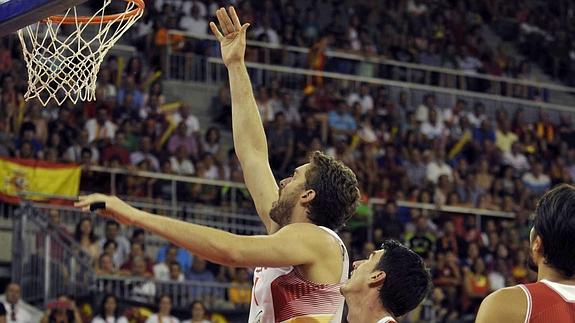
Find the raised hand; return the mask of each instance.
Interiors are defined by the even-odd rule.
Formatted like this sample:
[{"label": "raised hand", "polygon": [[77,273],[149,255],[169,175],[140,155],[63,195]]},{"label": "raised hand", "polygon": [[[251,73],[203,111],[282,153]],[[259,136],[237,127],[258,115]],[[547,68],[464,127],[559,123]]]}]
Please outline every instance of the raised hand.
[{"label": "raised hand", "polygon": [[132,207],[115,196],[110,196],[102,194],[91,194],[84,196],[78,196],[78,202],[74,203],[74,207],[80,208],[84,211],[90,211],[90,205],[94,203],[101,202],[105,203],[105,208],[96,211],[97,214],[113,219],[122,224],[134,224],[134,218],[137,214],[138,210]]},{"label": "raised hand", "polygon": [[250,24],[246,23],[242,25],[233,7],[229,7],[229,14],[225,8],[221,8],[216,11],[216,15],[218,19],[221,31],[218,28],[214,22],[210,22],[210,28],[220,43],[221,47],[222,57],[224,64],[228,67],[234,64],[244,62],[246,43],[246,31]]}]

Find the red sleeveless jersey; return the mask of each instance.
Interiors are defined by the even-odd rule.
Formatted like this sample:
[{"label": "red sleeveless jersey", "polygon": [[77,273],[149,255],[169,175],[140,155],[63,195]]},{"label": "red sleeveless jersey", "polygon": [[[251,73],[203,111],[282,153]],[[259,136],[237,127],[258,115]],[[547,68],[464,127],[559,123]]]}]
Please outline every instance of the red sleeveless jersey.
[{"label": "red sleeveless jersey", "polygon": [[575,286],[556,283],[545,280],[533,284],[519,285],[526,294],[528,303],[525,323],[546,323],[550,322],[575,323]]}]

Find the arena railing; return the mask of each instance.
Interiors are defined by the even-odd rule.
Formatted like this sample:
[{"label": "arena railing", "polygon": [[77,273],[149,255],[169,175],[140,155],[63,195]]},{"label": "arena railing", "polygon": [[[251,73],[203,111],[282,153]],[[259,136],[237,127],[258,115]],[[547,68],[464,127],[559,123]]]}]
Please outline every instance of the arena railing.
[{"label": "arena railing", "polygon": [[[436,215],[442,214],[451,215],[474,216],[477,230],[481,230],[482,226],[482,221],[484,217],[491,217],[499,219],[515,219],[515,213],[509,212],[485,209],[445,205],[439,205],[431,203],[424,203],[405,201],[396,201],[397,206],[410,209],[417,209],[430,212],[433,218]],[[381,207],[387,204],[388,200],[380,198],[370,198],[368,202],[368,206],[372,213],[371,215],[367,217],[367,226],[372,229],[367,231],[368,241],[372,241],[374,219],[375,215],[373,213],[376,207]]]},{"label": "arena railing", "polygon": [[[510,115],[517,109],[524,109],[527,123],[537,121],[541,110],[573,114],[575,109],[571,106],[477,92],[399,81],[322,71],[251,62],[246,62],[252,83],[256,89],[260,86],[271,87],[281,83],[282,90],[291,90],[296,97],[301,96],[306,85],[311,84],[314,80],[323,79],[325,83],[331,82],[332,88],[346,88],[352,91],[359,91],[361,84],[369,84],[386,88],[391,98],[397,98],[401,92],[407,92],[410,106],[414,109],[423,102],[423,98],[430,93],[435,94],[437,107],[453,107],[458,99],[462,99],[468,102],[468,110],[471,111],[473,104],[479,102],[484,104],[487,113],[493,116],[498,109],[506,110]],[[171,61],[171,71],[167,72],[168,76],[175,80],[192,81],[200,81],[204,83],[219,85],[223,82],[227,82],[228,73],[220,58],[208,57],[191,54],[171,53],[168,60]],[[550,115],[551,120],[557,122],[560,114],[556,113]]]},{"label": "arena railing", "polygon": [[44,306],[50,301],[55,299],[63,293],[82,297],[88,295],[88,287],[93,280],[93,272],[89,256],[82,251],[80,247],[67,232],[49,221],[47,216],[43,216],[43,212],[28,203],[24,203],[16,211],[13,218],[12,243],[12,279],[21,285],[23,299],[32,305]]},{"label": "arena railing", "polygon": [[[362,55],[344,51],[328,49],[325,54],[329,59],[343,61],[350,64],[348,74],[359,75],[364,64],[373,64],[375,72],[370,76],[377,75],[386,79],[440,86],[450,88],[470,89],[475,92],[486,92],[493,94],[513,93],[517,87],[525,87],[531,91],[535,90],[551,102],[562,104],[568,104],[573,101],[570,95],[575,94],[575,87],[523,79],[479,73],[470,73],[462,70],[414,63],[402,62],[375,55]],[[283,57],[282,66],[303,68],[307,66],[307,56],[310,50],[309,48],[286,45],[276,44],[252,40],[248,40],[246,44],[263,52],[260,63],[270,64],[276,62],[278,57]],[[190,43],[213,42],[217,41],[213,35],[192,33],[178,30],[170,30],[168,40],[172,41],[175,37],[185,39],[189,48]],[[461,86],[468,83],[475,82],[484,82],[476,89],[471,86]],[[168,43],[168,54],[173,53],[173,43]],[[377,73],[377,70],[388,71],[384,73]]]},{"label": "arena railing", "polygon": [[[197,184],[229,189],[229,195],[228,199],[231,213],[237,213],[240,207],[237,202],[239,190],[246,190],[246,186],[242,183],[228,181],[204,179],[202,178],[154,172],[141,171],[122,168],[113,168],[98,166],[89,166],[88,171],[103,173],[110,175],[109,180],[110,188],[108,193],[115,194],[118,192],[118,175],[129,176],[142,177],[170,182],[171,187],[170,198],[172,207],[170,211],[175,212],[181,208],[177,207],[183,203],[178,200],[178,183],[193,184]],[[146,201],[151,201],[148,199],[142,199]]]},{"label": "arena railing", "polygon": [[[170,214],[176,214],[181,218],[195,223],[207,225],[241,234],[265,234],[265,231],[253,208],[244,214],[239,214],[232,212],[227,213],[224,209],[203,205],[188,204],[172,200],[170,204],[166,201],[158,200],[151,202],[131,197],[126,198],[136,207],[161,209]],[[468,216],[475,216],[477,228],[481,229],[482,217],[495,217],[501,219],[512,219],[516,216],[512,213],[485,209],[445,205],[441,206],[429,203],[417,203],[405,201],[399,201],[397,206],[451,214],[460,214]],[[237,188],[245,188],[245,184],[222,181],[216,181],[178,175],[147,172],[129,172],[135,176],[141,176],[151,178],[162,178],[174,181],[180,181],[192,183],[200,183],[208,185],[221,186],[232,185]],[[111,169],[92,165],[91,170],[112,174],[128,173],[129,171],[121,169]],[[368,202],[368,208],[373,211],[376,206],[380,206],[386,203],[386,199],[370,198]],[[366,223],[369,228],[373,228],[373,216],[367,216]],[[179,216],[184,209],[189,209],[192,215],[183,217]],[[372,240],[372,230],[368,230],[368,240]]]},{"label": "arena railing", "polygon": [[[83,252],[80,246],[66,228],[65,218],[76,222],[83,217],[77,210],[73,211],[70,207],[58,205],[43,205],[38,203],[24,202],[16,211],[13,219],[12,242],[12,279],[22,286],[22,298],[30,304],[42,307],[62,294],[69,294],[78,299],[88,298],[96,294],[113,293],[121,300],[142,303],[153,307],[157,296],[168,293],[173,297],[175,307],[188,308],[191,300],[200,299],[215,309],[233,309],[233,305],[225,301],[230,288],[238,288],[235,284],[229,283],[194,281],[171,282],[139,277],[119,276],[102,276],[96,275],[89,256]],[[52,209],[59,210],[63,222],[57,225],[49,221],[48,211]]]},{"label": "arena railing", "polygon": [[[153,200],[128,196],[119,196],[123,199],[135,207],[161,215],[167,216],[189,222],[212,227],[233,233],[243,235],[257,235],[266,233],[265,229],[255,211],[251,213],[247,210],[243,210],[245,213],[235,213],[226,208],[214,205],[208,205],[196,203],[189,203],[181,202],[175,207],[168,201],[159,199]],[[48,213],[52,210],[57,211],[62,224],[72,230],[81,218],[89,215],[69,205],[51,204],[39,201],[31,201],[23,199],[24,203],[31,205],[37,210]],[[37,196],[42,196],[47,199],[72,200],[70,197],[65,196],[41,194],[32,192],[28,192],[22,196],[23,198],[27,194]],[[164,246],[166,241],[158,236],[151,236],[147,242],[156,247]],[[93,217],[92,220],[95,227],[102,227],[107,220],[105,217]],[[130,228],[126,234],[130,235],[133,228]],[[13,206],[13,210],[17,210]],[[10,212],[14,215],[14,211]]]},{"label": "arena railing", "polygon": [[226,282],[192,281],[188,280],[180,281],[165,281],[141,277],[134,277],[110,276],[95,276],[95,289],[98,293],[113,294],[121,300],[126,301],[138,302],[148,304],[154,304],[159,296],[165,294],[169,294],[172,298],[172,303],[174,308],[183,309],[188,309],[191,302],[195,300],[200,300],[210,308],[219,310],[224,309],[233,309],[234,305],[226,301],[230,288],[236,288],[235,284]]}]

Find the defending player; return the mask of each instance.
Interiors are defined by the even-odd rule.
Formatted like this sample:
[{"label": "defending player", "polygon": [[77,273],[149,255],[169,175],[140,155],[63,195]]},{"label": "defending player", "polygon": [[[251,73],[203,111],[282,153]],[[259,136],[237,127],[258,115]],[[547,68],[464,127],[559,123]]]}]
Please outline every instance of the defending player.
[{"label": "defending player", "polygon": [[532,284],[519,285],[499,290],[491,294],[483,300],[476,321],[478,323],[504,322],[509,323],[545,323],[550,322],[575,323],[575,186],[564,184],[554,188],[546,193],[540,200],[536,212],[536,216],[530,236],[531,251],[530,258],[530,267],[538,273],[537,282]]},{"label": "defending player", "polygon": [[431,285],[431,279],[420,256],[394,240],[386,240],[379,250],[372,252],[368,259],[354,262],[354,269],[351,277],[341,288],[341,293],[345,296],[348,307],[347,319],[349,323],[371,322],[384,323],[396,323],[397,318],[416,308],[423,300],[427,294]]},{"label": "defending player", "polygon": [[267,236],[239,236],[227,232],[147,213],[130,206],[116,197],[97,194],[81,197],[75,205],[87,211],[92,203],[105,202],[106,209],[98,211],[125,224],[135,225],[162,236],[201,257],[223,265],[238,267],[256,267],[249,322],[340,322],[344,300],[339,291],[340,284],[347,280],[349,263],[348,254],[342,242],[333,230],[340,228],[354,212],[359,196],[356,178],[352,171],[341,163],[318,152],[314,153],[309,163],[296,168],[292,176],[281,181],[279,190],[270,168],[266,138],[255,101],[244,60],[247,24],[241,25],[233,7],[228,12],[223,8],[216,11],[222,33],[213,22],[210,27],[220,42],[224,62],[228,68],[232,101],[233,130],[235,149],[242,166],[246,184],[254,200],[258,213],[268,232]]}]

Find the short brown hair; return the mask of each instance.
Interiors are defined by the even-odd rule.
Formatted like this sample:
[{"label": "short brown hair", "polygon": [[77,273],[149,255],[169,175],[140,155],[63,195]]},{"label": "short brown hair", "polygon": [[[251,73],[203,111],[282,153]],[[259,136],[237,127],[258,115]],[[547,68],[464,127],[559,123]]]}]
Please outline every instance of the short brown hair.
[{"label": "short brown hair", "polygon": [[341,228],[354,214],[360,196],[356,177],[352,170],[339,161],[318,151],[316,151],[311,154],[310,161],[311,167],[306,173],[306,178],[305,189],[309,189],[314,190],[316,194],[314,199],[308,204],[308,217],[314,224],[326,227],[335,230]]}]

